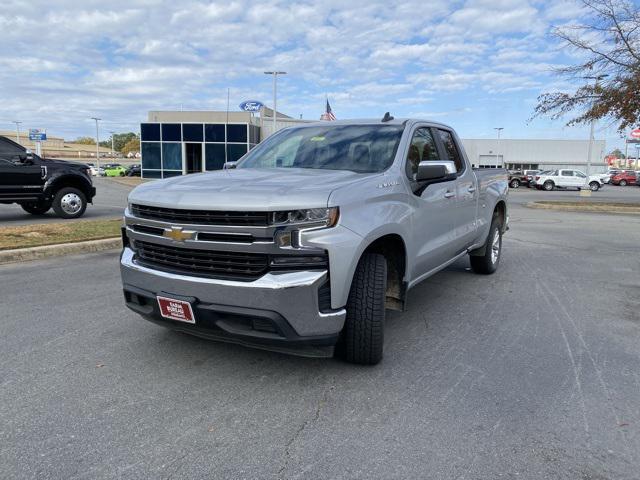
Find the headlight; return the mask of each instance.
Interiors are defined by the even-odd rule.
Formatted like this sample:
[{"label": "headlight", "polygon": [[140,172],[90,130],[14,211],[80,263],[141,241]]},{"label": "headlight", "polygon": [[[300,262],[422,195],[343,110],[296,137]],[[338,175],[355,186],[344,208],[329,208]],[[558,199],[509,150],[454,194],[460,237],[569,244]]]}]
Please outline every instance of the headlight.
[{"label": "headlight", "polygon": [[324,226],[331,227],[337,224],[339,217],[339,210],[337,206],[330,208],[325,208],[305,209],[289,211],[284,211],[272,212],[270,222],[274,225],[312,224],[326,225]]}]

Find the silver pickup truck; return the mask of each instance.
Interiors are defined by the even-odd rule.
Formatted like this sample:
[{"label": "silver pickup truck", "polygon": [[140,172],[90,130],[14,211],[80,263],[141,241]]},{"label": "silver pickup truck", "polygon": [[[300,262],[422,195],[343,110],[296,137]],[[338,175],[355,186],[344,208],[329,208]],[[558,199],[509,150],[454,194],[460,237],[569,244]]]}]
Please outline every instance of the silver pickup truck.
[{"label": "silver pickup truck", "polygon": [[507,229],[507,172],[502,169],[473,170],[455,132],[446,125],[422,120],[396,120],[387,115],[383,120],[310,123],[279,131],[224,170],[173,178],[140,185],[131,192],[124,217],[121,271],[126,305],[150,321],[194,335],[266,349],[311,356],[331,356],[336,352],[351,363],[376,364],[383,356],[385,309],[404,310],[409,289],[467,254],[474,272],[493,274],[500,261],[503,234]]}]

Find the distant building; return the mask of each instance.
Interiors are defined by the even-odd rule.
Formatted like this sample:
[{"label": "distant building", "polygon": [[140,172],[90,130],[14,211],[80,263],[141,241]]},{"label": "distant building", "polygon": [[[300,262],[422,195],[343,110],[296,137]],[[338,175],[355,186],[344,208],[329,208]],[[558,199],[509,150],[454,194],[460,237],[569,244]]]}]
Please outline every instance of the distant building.
[{"label": "distant building", "polygon": [[[43,157],[75,159],[76,158],[95,158],[96,152],[96,145],[77,144],[72,142],[66,142],[63,138],[47,135],[47,140],[41,143]],[[14,129],[13,131],[0,131],[0,135],[15,141],[31,151],[36,152],[36,146],[35,142],[29,140],[28,130],[20,132],[19,142],[18,142],[17,133]],[[111,149],[99,146],[100,156],[106,156],[111,153]]]}]

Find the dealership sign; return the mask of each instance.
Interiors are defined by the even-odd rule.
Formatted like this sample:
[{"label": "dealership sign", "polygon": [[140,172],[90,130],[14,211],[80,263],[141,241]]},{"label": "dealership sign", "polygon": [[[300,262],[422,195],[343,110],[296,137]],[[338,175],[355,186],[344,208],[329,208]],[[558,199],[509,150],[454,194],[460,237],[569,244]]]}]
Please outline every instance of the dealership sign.
[{"label": "dealership sign", "polygon": [[47,139],[46,135],[46,131],[39,129],[30,129],[29,132],[29,140],[34,141],[46,141]]},{"label": "dealership sign", "polygon": [[242,102],[239,106],[241,110],[248,112],[259,112],[262,107],[264,106],[262,102],[258,101],[250,100],[251,101],[246,101]]},{"label": "dealership sign", "polygon": [[636,139],[640,139],[640,128],[639,128],[631,131],[630,136],[631,138]]}]

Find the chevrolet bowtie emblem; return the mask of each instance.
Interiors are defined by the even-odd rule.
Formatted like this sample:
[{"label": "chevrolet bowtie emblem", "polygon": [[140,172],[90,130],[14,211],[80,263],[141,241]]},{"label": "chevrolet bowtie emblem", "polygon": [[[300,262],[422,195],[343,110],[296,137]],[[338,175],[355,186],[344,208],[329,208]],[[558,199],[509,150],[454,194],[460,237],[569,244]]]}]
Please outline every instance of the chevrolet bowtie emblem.
[{"label": "chevrolet bowtie emblem", "polygon": [[196,232],[194,231],[186,231],[181,227],[174,227],[170,227],[172,228],[164,229],[163,236],[179,242],[183,242],[187,240],[194,239]]}]

